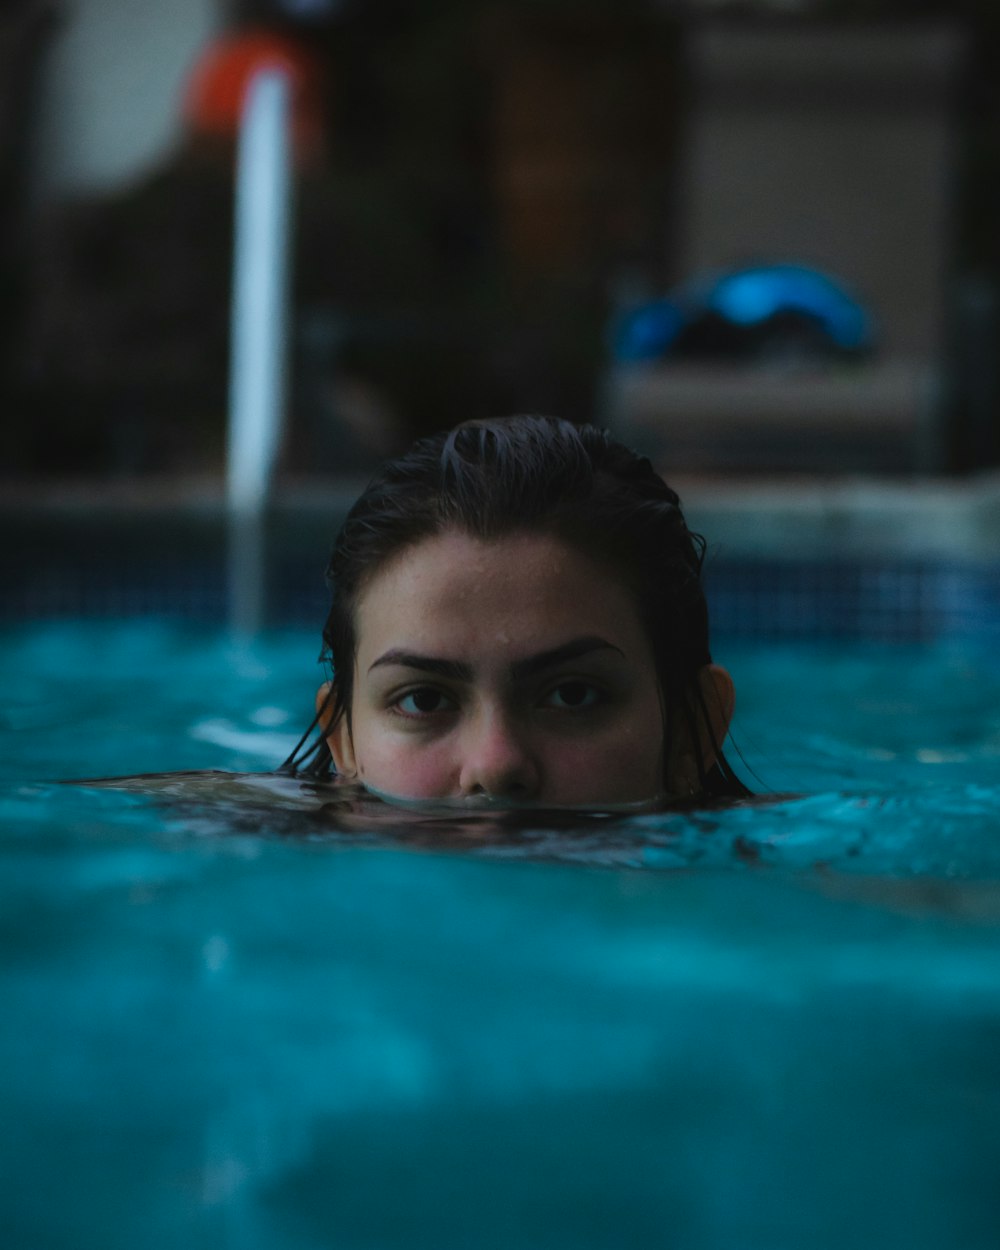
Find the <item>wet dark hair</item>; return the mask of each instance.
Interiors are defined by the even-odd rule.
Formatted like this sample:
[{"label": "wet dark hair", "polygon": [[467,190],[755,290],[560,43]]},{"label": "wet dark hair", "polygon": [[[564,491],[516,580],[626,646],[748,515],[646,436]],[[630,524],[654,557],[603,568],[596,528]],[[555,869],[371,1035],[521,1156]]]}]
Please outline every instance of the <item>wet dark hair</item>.
[{"label": "wet dark hair", "polygon": [[384,464],[350,511],[338,535],[326,574],[333,598],[323,632],[323,656],[333,667],[329,701],[281,770],[318,777],[332,776],[332,762],[322,732],[311,744],[308,739],[323,719],[328,730],[343,715],[350,719],[356,649],[356,606],[368,581],[398,552],[450,529],[486,541],[525,531],[550,534],[600,563],[632,596],[652,648],[664,718],[663,783],[679,723],[693,745],[703,794],[732,795],[749,793],[715,744],[710,768],[701,757],[700,744],[711,723],[698,679],[699,669],[710,663],[708,611],[701,578],[705,541],[687,528],[678,497],[648,462],[599,428],[544,416],[518,416],[474,421],[418,441],[407,453]]}]

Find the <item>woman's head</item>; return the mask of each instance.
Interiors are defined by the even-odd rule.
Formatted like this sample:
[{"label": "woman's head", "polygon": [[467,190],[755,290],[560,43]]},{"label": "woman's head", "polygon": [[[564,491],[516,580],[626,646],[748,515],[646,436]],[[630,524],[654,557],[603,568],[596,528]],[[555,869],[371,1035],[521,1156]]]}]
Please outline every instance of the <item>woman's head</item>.
[{"label": "woman's head", "polygon": [[675,495],[650,465],[601,430],[550,418],[528,416],[470,422],[417,443],[408,453],[384,466],[348,514],[327,569],[333,598],[323,637],[334,678],[320,691],[320,718],[337,770],[401,797],[453,798],[476,792],[553,803],[601,803],[650,799],[666,792],[740,791],[719,750],[732,707],[729,676],[711,664],[706,605],[700,579],[703,542],[688,530]]}]

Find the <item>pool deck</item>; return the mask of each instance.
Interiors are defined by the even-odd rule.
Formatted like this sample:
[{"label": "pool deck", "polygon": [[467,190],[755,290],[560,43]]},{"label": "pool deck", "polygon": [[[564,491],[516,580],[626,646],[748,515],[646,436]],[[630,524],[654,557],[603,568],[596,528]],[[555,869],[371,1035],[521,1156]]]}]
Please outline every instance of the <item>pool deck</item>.
[{"label": "pool deck", "polygon": [[[730,557],[742,555],[797,558],[875,555],[886,557],[927,557],[980,562],[1000,562],[1000,470],[958,478],[892,478],[864,476],[671,476],[691,527],[708,537],[710,550]],[[221,520],[225,514],[225,488],[220,476],[171,477],[106,480],[10,480],[0,483],[0,516],[27,521],[84,520],[126,524],[129,518],[161,516]],[[343,514],[364,487],[366,476],[281,478],[276,485],[272,507],[276,516],[303,522],[327,523]]]}]

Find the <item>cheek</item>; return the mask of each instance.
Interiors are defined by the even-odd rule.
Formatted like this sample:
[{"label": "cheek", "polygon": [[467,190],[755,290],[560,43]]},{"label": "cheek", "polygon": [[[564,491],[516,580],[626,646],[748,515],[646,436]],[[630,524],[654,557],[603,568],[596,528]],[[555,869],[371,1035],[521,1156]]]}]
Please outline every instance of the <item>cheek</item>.
[{"label": "cheek", "polygon": [[662,732],[656,724],[647,731],[621,732],[602,740],[556,748],[549,753],[547,771],[552,801],[574,803],[631,802],[656,798],[662,791]]},{"label": "cheek", "polygon": [[618,784],[617,801],[626,801],[651,799],[662,793],[664,786],[663,772],[664,728],[659,700],[650,689],[643,697],[640,705],[633,708],[631,715],[624,719],[606,745],[604,770],[609,782],[616,778]]},{"label": "cheek", "polygon": [[452,793],[454,771],[450,755],[441,747],[431,748],[403,739],[378,735],[368,735],[363,732],[354,739],[358,779],[373,789],[395,797],[419,799],[448,797]]}]

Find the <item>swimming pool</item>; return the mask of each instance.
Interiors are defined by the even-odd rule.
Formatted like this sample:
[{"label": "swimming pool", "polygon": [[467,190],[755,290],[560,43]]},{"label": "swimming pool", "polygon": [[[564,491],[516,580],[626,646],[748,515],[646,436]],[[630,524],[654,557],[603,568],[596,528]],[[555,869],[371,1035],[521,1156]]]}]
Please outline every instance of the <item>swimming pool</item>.
[{"label": "swimming pool", "polygon": [[881,644],[848,639],[773,643],[733,639],[717,648],[738,682],[735,741],[766,789],[802,797],[719,812],[649,816],[557,837],[540,830],[513,843],[433,850],[407,830],[339,834],[308,819],[287,793],[176,806],[133,793],[52,785],[51,778],[168,769],[267,770],[281,759],[309,711],[317,675],[315,631],[289,627],[237,645],[215,625],[138,619],[8,625],[0,651],[3,687],[0,1082],[0,1206],[8,1246],[301,1248],[669,1246],[678,1250],[995,1247],[1000,1228],[1000,665],[990,639]]}]

